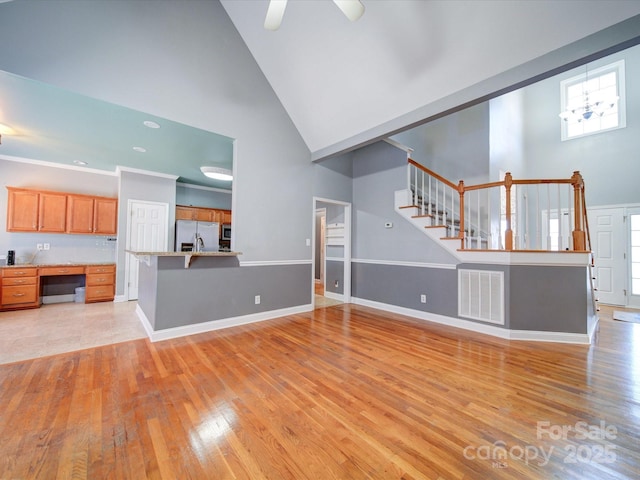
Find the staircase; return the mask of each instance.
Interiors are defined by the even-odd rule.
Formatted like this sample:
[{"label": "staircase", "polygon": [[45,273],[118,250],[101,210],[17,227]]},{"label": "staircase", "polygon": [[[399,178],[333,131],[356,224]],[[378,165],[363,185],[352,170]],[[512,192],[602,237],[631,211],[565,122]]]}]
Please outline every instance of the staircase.
[{"label": "staircase", "polygon": [[516,261],[539,265],[569,264],[588,265],[589,287],[594,311],[598,311],[593,278],[593,259],[586,212],[584,183],[579,172],[574,172],[570,179],[514,180],[509,172],[502,181],[467,186],[463,180],[456,184],[409,158],[407,174],[407,188],[395,192],[394,206],[397,213],[462,262],[507,264]]}]

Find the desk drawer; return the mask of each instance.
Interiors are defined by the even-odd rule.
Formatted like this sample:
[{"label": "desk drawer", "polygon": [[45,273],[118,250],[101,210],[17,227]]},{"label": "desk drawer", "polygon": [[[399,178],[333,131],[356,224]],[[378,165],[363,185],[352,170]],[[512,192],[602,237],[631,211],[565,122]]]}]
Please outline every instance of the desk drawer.
[{"label": "desk drawer", "polygon": [[68,275],[73,275],[84,274],[85,267],[81,266],[61,266],[57,267],[46,267],[40,268],[39,276],[45,276]]},{"label": "desk drawer", "polygon": [[114,297],[114,286],[112,283],[111,285],[97,286],[87,286],[85,294],[85,302],[89,303],[97,301],[112,301]]},{"label": "desk drawer", "polygon": [[86,274],[86,286],[109,285],[113,285],[115,282],[115,276],[114,272],[109,274]]},{"label": "desk drawer", "polygon": [[86,274],[98,274],[115,273],[115,265],[93,265],[91,266],[87,266],[86,269]]},{"label": "desk drawer", "polygon": [[2,268],[2,274],[3,278],[12,277],[37,277],[37,268],[33,267],[26,267],[24,268]]},{"label": "desk drawer", "polygon": [[2,277],[2,285],[5,286],[34,285],[38,284],[37,283],[37,277]]},{"label": "desk drawer", "polygon": [[35,303],[38,298],[37,285],[26,285],[24,286],[3,286],[2,291],[2,298],[1,302],[3,306],[7,306],[30,303]]}]

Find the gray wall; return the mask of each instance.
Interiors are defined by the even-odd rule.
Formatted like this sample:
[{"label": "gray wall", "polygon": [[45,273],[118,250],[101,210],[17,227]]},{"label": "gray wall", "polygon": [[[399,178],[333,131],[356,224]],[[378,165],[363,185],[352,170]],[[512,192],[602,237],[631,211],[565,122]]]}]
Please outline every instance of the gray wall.
[{"label": "gray wall", "polygon": [[563,142],[560,136],[560,81],[585,72],[584,66],[530,86],[523,90],[524,94],[523,114],[524,122],[524,147],[526,175],[530,178],[569,178],[574,170],[580,171],[585,179],[587,206],[626,204],[640,202],[640,190],[637,183],[640,178],[640,163],[637,158],[640,145],[640,91],[637,87],[640,77],[640,45],[626,50],[589,64],[589,70],[625,58],[627,107],[627,128],[620,129],[568,140]]},{"label": "gray wall", "polygon": [[[140,298],[139,303],[156,331],[188,325],[311,304],[311,291],[308,286],[311,276],[311,265],[274,265],[247,267],[239,267],[238,259],[234,257],[200,257],[193,259],[191,267],[185,270],[183,257],[157,257],[150,266],[140,263],[140,278],[153,287],[139,291]],[[261,304],[255,305],[255,295],[261,296]]]},{"label": "gray wall", "polygon": [[225,192],[208,188],[184,184],[178,184],[176,187],[176,205],[194,206],[221,209],[232,210],[232,198],[231,191]]},{"label": "gray wall", "polygon": [[125,171],[120,173],[119,192],[119,215],[118,224],[119,238],[117,250],[117,259],[118,267],[116,277],[116,295],[124,295],[125,287],[125,273],[124,269],[127,244],[126,243],[126,235],[128,215],[128,201],[133,200],[166,203],[168,207],[168,221],[167,244],[169,251],[173,250],[175,217],[175,203],[176,191],[175,180],[163,177]]},{"label": "gray wall", "polygon": [[[7,198],[7,186],[48,190],[73,193],[117,197],[118,180],[116,176],[75,169],[54,168],[34,163],[27,163],[5,160],[0,155],[0,255],[5,255],[8,249],[16,250],[16,260],[25,262],[32,258],[36,252],[36,243],[49,243],[52,248],[48,251],[40,251],[34,261],[45,263],[58,262],[115,261],[116,242],[111,240],[113,236],[73,235],[62,234],[6,232]],[[4,260],[0,260],[0,264],[4,264]]]},{"label": "gray wall", "polygon": [[[380,142],[359,150],[353,154],[353,221],[352,258],[375,260],[404,261],[456,264],[455,258],[400,216],[394,209],[394,191],[407,188],[407,160],[405,152],[384,142]],[[385,228],[385,222],[393,222],[393,228]]]},{"label": "gray wall", "polygon": [[[0,21],[0,43],[20,47],[20,54],[13,48],[0,50],[0,69],[87,95],[236,139],[233,194],[234,244],[246,261],[311,260],[311,251],[304,241],[311,236],[312,218],[312,168],[309,151],[221,5],[217,1],[195,2],[166,2],[59,1],[55,2],[12,2],[3,7],[3,15]],[[273,230],[274,220],[279,220],[278,230]],[[87,39],[87,25],[91,25],[91,33]]]},{"label": "gray wall", "polygon": [[482,183],[488,181],[490,158],[489,131],[489,106],[488,101],[460,111],[404,132],[394,135],[393,139],[414,150],[411,157],[418,162],[454,183],[464,179],[467,184]]}]

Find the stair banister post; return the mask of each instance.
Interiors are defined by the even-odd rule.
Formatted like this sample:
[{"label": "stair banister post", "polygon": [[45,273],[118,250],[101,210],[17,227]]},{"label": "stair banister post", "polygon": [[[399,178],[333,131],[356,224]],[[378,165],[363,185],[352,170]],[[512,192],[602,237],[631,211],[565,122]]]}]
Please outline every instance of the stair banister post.
[{"label": "stair banister post", "polygon": [[583,251],[586,249],[585,238],[585,233],[582,227],[583,225],[583,210],[581,192],[583,185],[583,179],[579,171],[574,171],[571,179],[574,191],[574,229],[572,233],[573,239],[573,249],[577,251]]},{"label": "stair banister post", "polygon": [[505,250],[509,251],[513,250],[513,233],[511,223],[511,213],[512,209],[511,202],[511,189],[513,182],[512,176],[510,172],[507,172],[505,175],[504,183],[506,194],[506,218],[505,241]]},{"label": "stair banister post", "polygon": [[[460,180],[457,187],[460,199],[459,203],[459,207],[460,211],[459,216],[460,223],[458,236],[461,240],[461,248],[464,248],[464,235],[465,227],[464,222],[465,224],[464,209],[464,196],[465,190],[464,181]],[[453,211],[452,216],[453,218]]]}]

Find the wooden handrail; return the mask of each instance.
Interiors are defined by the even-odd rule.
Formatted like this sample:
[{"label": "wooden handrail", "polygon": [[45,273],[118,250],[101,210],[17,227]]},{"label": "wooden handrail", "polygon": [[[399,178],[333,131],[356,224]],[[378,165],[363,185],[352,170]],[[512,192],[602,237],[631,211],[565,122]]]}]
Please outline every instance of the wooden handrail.
[{"label": "wooden handrail", "polygon": [[588,223],[583,179],[579,171],[574,171],[571,179],[544,179],[514,180],[510,172],[506,173],[503,181],[491,182],[473,185],[465,185],[461,179],[457,185],[413,160],[409,158],[408,163],[451,188],[456,190],[459,194],[459,226],[458,237],[464,242],[465,223],[464,196],[465,192],[500,187],[504,187],[506,196],[505,215],[505,242],[504,249],[510,251],[514,249],[511,216],[512,212],[511,197],[511,190],[513,185],[535,185],[564,184],[573,186],[573,201],[574,221],[572,235],[574,251],[585,251],[591,248],[591,241]]},{"label": "wooden handrail", "polygon": [[423,171],[433,177],[457,191],[458,186],[453,183],[445,178],[441,176],[427,168],[411,159],[408,159],[408,163]]}]

